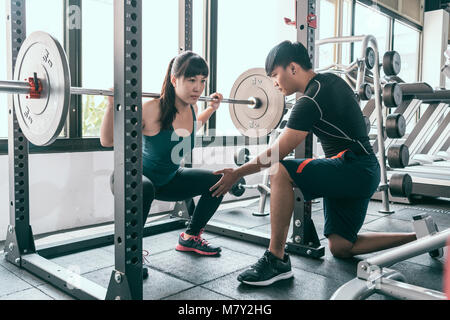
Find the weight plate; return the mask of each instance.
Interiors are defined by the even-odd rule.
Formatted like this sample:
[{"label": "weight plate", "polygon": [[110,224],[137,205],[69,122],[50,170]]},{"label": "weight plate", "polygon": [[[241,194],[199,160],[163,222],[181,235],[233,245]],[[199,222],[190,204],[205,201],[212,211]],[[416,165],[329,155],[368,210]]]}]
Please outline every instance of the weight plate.
[{"label": "weight plate", "polygon": [[240,178],[238,182],[235,184],[233,186],[229,192],[232,195],[236,197],[241,197],[245,192],[245,188],[241,186],[244,185],[246,185],[246,181],[244,178]]},{"label": "weight plate", "polygon": [[360,99],[363,101],[367,101],[371,99],[373,94],[371,86],[369,84],[365,83],[366,84],[362,84],[360,89],[359,92]]},{"label": "weight plate", "polygon": [[406,145],[402,144],[404,145],[395,145],[389,148],[388,151],[388,155],[387,155],[389,166],[392,168],[404,168],[409,165],[409,158],[410,156],[409,149]]},{"label": "weight plate", "polygon": [[369,117],[365,116],[364,117],[363,115],[364,121],[366,125],[367,134],[369,135],[371,130],[371,123]]},{"label": "weight plate", "polygon": [[36,73],[41,83],[43,90],[39,99],[29,99],[27,95],[19,94],[14,95],[14,107],[21,130],[29,141],[36,146],[46,146],[52,144],[60,134],[65,124],[70,104],[70,72],[66,56],[62,47],[58,41],[48,34],[44,32],[34,32],[28,36],[22,45],[18,55],[15,67],[14,79],[18,81],[26,81]]},{"label": "weight plate", "polygon": [[237,166],[242,166],[248,162],[249,162],[250,151],[246,148],[241,148],[239,151],[235,152],[234,157],[234,161]]},{"label": "weight plate", "polygon": [[391,108],[395,108],[399,106],[403,101],[403,92],[400,86],[396,83],[389,83],[384,86],[383,91],[383,101],[386,107]]},{"label": "weight plate", "polygon": [[261,106],[258,108],[252,108],[246,105],[240,104],[230,104],[229,107],[231,118],[235,126],[242,135],[254,138],[263,137],[269,135],[273,130],[277,128],[283,118],[285,107],[285,100],[283,95],[275,88],[271,79],[267,77],[263,68],[254,68],[243,73],[236,81],[231,91],[230,98],[238,100],[248,100],[252,97],[261,100]]},{"label": "weight plate", "polygon": [[384,73],[388,76],[394,76],[398,75],[401,71],[401,57],[398,52],[394,51],[389,51],[384,54],[383,59],[383,67]]},{"label": "weight plate", "polygon": [[365,62],[368,69],[370,70],[374,68],[376,62],[375,61],[375,53],[372,47],[367,47],[366,52]]},{"label": "weight plate", "polygon": [[389,182],[389,187],[391,195],[395,197],[405,197],[409,198],[412,192],[412,189],[413,185],[411,176],[408,174],[392,174],[392,175]]},{"label": "weight plate", "polygon": [[387,116],[386,123],[386,132],[388,137],[392,139],[401,138],[405,135],[406,131],[406,121],[403,115],[401,114],[392,114]]}]

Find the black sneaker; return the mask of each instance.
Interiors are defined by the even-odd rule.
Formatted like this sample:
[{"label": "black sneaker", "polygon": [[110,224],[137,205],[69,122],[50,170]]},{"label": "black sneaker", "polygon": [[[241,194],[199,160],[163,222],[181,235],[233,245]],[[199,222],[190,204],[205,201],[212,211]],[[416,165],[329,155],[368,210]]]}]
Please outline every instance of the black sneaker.
[{"label": "black sneaker", "polygon": [[237,280],[243,283],[251,285],[260,286],[267,286],[272,284],[280,280],[287,279],[293,277],[289,255],[285,254],[284,259],[282,260],[273,255],[268,249],[264,254],[263,257],[259,259],[257,263],[251,266],[251,268],[245,271],[238,276]]},{"label": "black sneaker", "polygon": [[220,254],[221,248],[210,245],[208,241],[204,240],[201,236],[203,228],[197,236],[193,236],[186,240],[183,238],[184,234],[183,232],[179,237],[179,241],[176,247],[176,251],[191,252],[195,252],[201,255],[213,256]]}]

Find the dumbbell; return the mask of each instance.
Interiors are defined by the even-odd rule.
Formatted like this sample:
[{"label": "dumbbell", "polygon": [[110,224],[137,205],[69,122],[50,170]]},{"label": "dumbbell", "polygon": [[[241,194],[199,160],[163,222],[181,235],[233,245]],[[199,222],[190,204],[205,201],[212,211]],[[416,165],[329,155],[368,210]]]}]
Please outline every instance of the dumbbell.
[{"label": "dumbbell", "polygon": [[399,106],[403,101],[403,92],[400,86],[396,83],[387,83],[383,88],[383,94],[382,92],[384,105],[388,108],[395,108]]},{"label": "dumbbell", "polygon": [[253,158],[251,157],[250,156],[250,151],[246,148],[240,148],[234,155],[234,161],[237,166],[241,166],[245,164],[251,160]]},{"label": "dumbbell", "polygon": [[401,138],[405,135],[406,131],[406,121],[403,115],[402,114],[394,113],[396,114],[391,114],[387,116],[386,123],[386,133],[388,138],[394,139]]},{"label": "dumbbell", "polygon": [[367,47],[366,51],[365,60],[366,67],[370,70],[372,70],[376,64],[375,57],[375,52],[372,47]]},{"label": "dumbbell", "polygon": [[387,157],[389,166],[392,168],[404,168],[409,165],[409,160],[410,156],[409,149],[406,145],[402,144],[400,145],[395,145],[391,146],[388,150]]},{"label": "dumbbell", "polygon": [[399,53],[395,51],[389,51],[384,54],[383,59],[383,70],[386,76],[397,76],[401,71],[401,57]]},{"label": "dumbbell", "polygon": [[409,198],[412,192],[412,189],[413,185],[411,176],[409,174],[395,173],[396,174],[392,174],[389,180],[389,186],[390,194],[394,197],[404,197]]},{"label": "dumbbell", "polygon": [[367,134],[369,135],[371,130],[371,125],[370,118],[366,116],[363,116],[364,120],[364,121],[366,125]]},{"label": "dumbbell", "polygon": [[240,178],[238,182],[233,185],[233,186],[229,192],[230,194],[236,197],[240,197],[244,194],[246,189],[257,189],[261,195],[262,194],[270,195],[270,189],[271,188],[266,185],[262,184],[248,185],[247,186],[246,181],[244,178]]},{"label": "dumbbell", "polygon": [[363,83],[359,89],[358,94],[361,100],[363,101],[367,101],[371,99],[373,94],[372,88],[371,87],[368,83]]},{"label": "dumbbell", "polygon": [[230,191],[228,192],[232,195],[236,197],[241,197],[245,192],[246,181],[244,178],[240,178],[238,182],[234,184]]}]

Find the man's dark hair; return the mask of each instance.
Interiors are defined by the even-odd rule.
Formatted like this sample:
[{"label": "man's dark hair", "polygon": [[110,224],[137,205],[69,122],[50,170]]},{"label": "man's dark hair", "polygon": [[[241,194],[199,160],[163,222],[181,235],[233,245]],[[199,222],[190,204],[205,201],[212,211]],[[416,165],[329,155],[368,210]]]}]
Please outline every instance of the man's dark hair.
[{"label": "man's dark hair", "polygon": [[286,68],[290,63],[294,62],[298,64],[306,71],[311,70],[312,68],[312,64],[307,49],[299,42],[283,41],[271,50],[266,59],[265,69],[268,76],[270,76],[275,68],[279,66]]}]

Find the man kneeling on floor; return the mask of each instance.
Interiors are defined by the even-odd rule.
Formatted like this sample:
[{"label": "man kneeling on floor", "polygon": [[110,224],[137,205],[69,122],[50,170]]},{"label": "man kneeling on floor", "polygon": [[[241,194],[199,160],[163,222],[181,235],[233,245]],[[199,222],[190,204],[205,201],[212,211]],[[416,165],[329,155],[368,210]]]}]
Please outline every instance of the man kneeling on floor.
[{"label": "man kneeling on floor", "polygon": [[[266,59],[266,72],[273,80],[275,86],[286,96],[299,92],[304,94],[294,106],[286,128],[274,144],[252,161],[237,169],[225,169],[215,173],[224,175],[211,189],[213,196],[223,196],[242,177],[270,168],[271,199],[270,203],[271,217],[271,238],[269,248],[260,260],[248,270],[239,275],[238,280],[247,284],[265,286],[280,280],[293,277],[289,256],[284,251],[294,205],[294,183],[302,192],[306,201],[323,197],[325,219],[324,234],[328,239],[330,252],[337,258],[347,258],[390,248],[416,240],[416,233],[370,233],[358,234],[364,222],[369,202],[380,182],[380,166],[371,146],[362,112],[353,91],[342,78],[330,73],[316,74],[312,69],[312,65],[306,48],[300,43],[285,41],[273,48]],[[282,160],[300,144],[311,131],[320,139],[326,159],[302,159]]]}]

